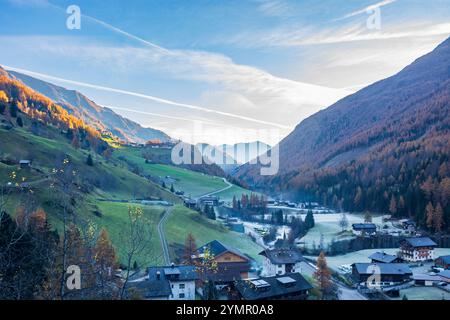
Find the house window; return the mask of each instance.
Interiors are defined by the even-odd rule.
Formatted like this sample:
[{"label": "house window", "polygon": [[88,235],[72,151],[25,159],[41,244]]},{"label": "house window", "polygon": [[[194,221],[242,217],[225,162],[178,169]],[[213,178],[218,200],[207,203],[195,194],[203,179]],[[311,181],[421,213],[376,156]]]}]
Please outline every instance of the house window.
[{"label": "house window", "polygon": [[185,298],[185,294],[184,293],[180,293],[179,296],[180,299],[184,299]]},{"label": "house window", "polygon": [[179,289],[185,289],[185,284],[179,284]]}]

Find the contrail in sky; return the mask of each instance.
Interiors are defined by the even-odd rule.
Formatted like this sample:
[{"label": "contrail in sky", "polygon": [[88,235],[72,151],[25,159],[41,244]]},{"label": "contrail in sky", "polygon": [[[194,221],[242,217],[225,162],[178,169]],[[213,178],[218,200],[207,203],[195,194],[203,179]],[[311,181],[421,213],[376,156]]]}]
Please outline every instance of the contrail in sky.
[{"label": "contrail in sky", "polygon": [[28,74],[32,76],[40,77],[84,87],[105,91],[123,94],[137,97],[168,105],[204,112],[223,116],[247,121],[271,126],[276,127],[283,129],[292,129],[291,127],[271,122],[256,119],[248,117],[206,108],[190,104],[181,103],[157,97],[153,96],[129,91],[120,89],[113,88],[92,84],[76,81],[65,79],[44,74],[22,69],[7,66],[3,66],[8,70],[15,71],[21,73]]}]

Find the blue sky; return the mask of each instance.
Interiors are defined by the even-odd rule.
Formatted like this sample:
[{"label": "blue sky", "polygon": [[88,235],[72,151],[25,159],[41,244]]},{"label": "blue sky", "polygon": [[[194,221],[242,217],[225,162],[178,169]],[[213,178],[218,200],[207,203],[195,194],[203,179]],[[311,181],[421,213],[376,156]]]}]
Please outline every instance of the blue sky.
[{"label": "blue sky", "polygon": [[[427,2],[415,0],[339,0],[315,1],[311,0],[183,1],[118,1],[0,0],[0,65],[11,67],[71,89],[77,89],[101,105],[112,107],[119,113],[144,125],[164,130],[172,136],[192,142],[227,143],[260,139],[273,144],[291,131],[301,120],[360,88],[397,72],[420,56],[430,51],[450,35],[450,0],[435,0]],[[82,13],[80,30],[69,30],[66,26],[68,5],[78,5]],[[368,26],[367,22],[378,10],[380,14],[380,29]]]}]

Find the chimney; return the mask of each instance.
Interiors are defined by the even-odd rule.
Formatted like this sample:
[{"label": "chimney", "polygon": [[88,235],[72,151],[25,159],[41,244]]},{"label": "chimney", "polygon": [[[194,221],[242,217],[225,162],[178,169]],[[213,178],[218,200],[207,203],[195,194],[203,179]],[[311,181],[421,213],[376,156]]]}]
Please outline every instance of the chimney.
[{"label": "chimney", "polygon": [[156,279],[159,280],[161,279],[161,275],[160,271],[157,271],[156,274]]},{"label": "chimney", "polygon": [[172,269],[173,267],[174,269],[175,265],[172,261],[171,266]]}]

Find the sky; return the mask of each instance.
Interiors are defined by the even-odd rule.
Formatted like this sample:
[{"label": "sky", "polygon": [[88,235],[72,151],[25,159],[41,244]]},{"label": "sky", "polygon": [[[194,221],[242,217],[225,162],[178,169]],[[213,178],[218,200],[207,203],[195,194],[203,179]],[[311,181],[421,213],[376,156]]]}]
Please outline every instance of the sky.
[{"label": "sky", "polygon": [[[192,143],[204,142],[213,144],[232,143],[260,140],[273,145],[292,131],[302,120],[365,86],[395,74],[450,36],[450,0],[323,0],[189,0],[68,1],[48,0],[0,0],[0,65],[81,92],[100,105],[111,108],[120,114],[145,126],[162,130],[171,136]],[[67,22],[76,22],[69,7],[75,5],[80,9],[80,28],[68,28]]]}]

